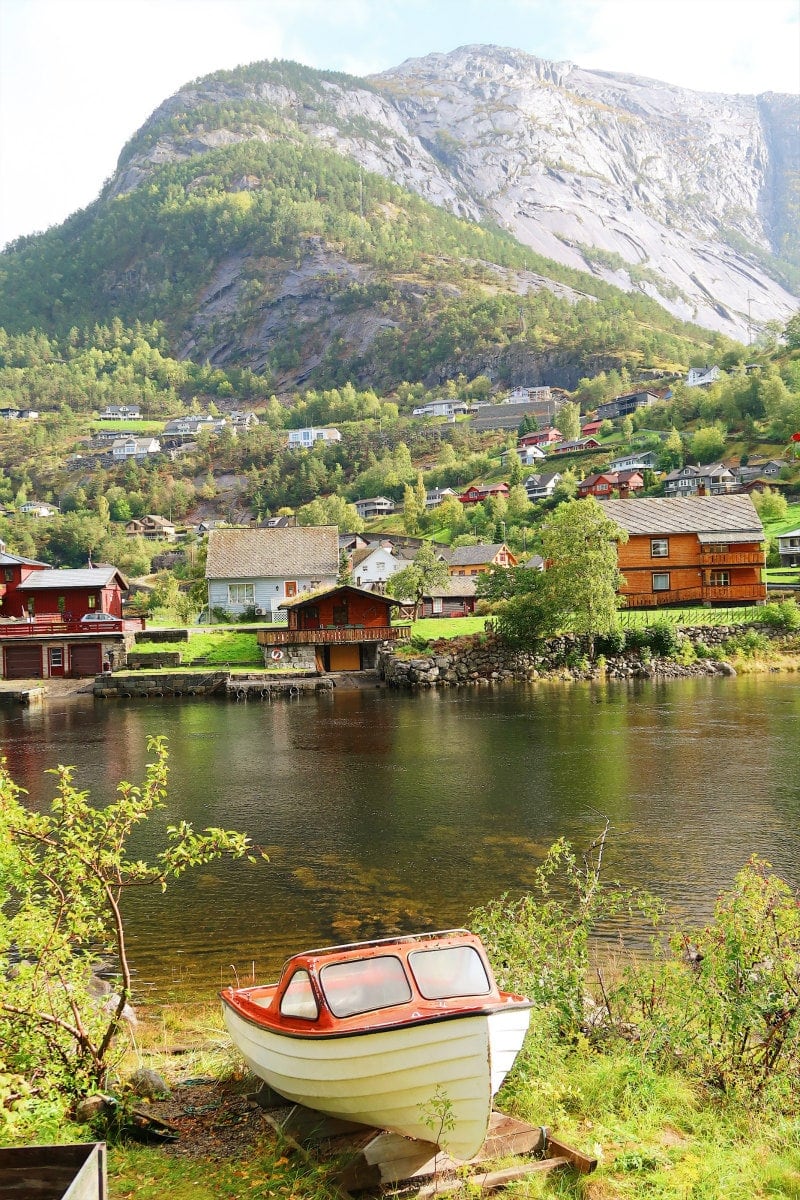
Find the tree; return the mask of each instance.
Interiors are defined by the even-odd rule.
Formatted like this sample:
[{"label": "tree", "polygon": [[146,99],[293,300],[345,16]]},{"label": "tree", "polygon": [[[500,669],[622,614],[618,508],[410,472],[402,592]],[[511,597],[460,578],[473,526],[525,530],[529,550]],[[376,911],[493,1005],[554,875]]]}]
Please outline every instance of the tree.
[{"label": "tree", "polygon": [[419,528],[420,512],[415,491],[410,485],[406,484],[404,488],[403,501],[403,527],[406,533],[413,535],[417,533]]},{"label": "tree", "polygon": [[783,330],[783,336],[787,346],[791,349],[800,349],[800,311],[797,311],[786,323]]},{"label": "tree", "polygon": [[618,569],[617,544],[628,541],[628,534],[607,517],[602,506],[592,496],[584,500],[568,500],[553,512],[542,528],[542,553],[546,563],[547,588],[553,607],[574,632],[585,634],[589,637],[590,658],[594,656],[594,636],[610,633],[618,627],[618,589],[622,580]]},{"label": "tree", "polygon": [[679,468],[683,465],[683,445],[680,433],[673,425],[659,455],[659,464],[662,469],[668,471]]},{"label": "tree", "polygon": [[[56,1080],[62,1091],[76,1093],[104,1083],[114,1039],[132,997],[132,976],[123,921],[124,897],[134,889],[164,889],[188,869],[224,857],[254,859],[249,839],[241,833],[211,827],[198,834],[185,820],[166,828],[166,844],[151,864],[128,852],[136,828],[165,806],[167,782],[167,751],[164,739],[155,738],[148,745],[154,756],[141,786],[120,782],[116,799],[103,808],[92,805],[88,793],[75,789],[72,767],[56,768],[57,790],[48,814],[33,812],[21,802],[21,791],[6,772],[5,760],[0,761],[0,933],[0,1046],[7,1066],[46,1086]],[[106,956],[117,965],[116,994],[102,1007],[91,994],[92,966],[99,956]]]},{"label": "tree", "polygon": [[690,452],[698,463],[708,463],[716,461],[724,453],[726,444],[724,430],[716,423],[710,426],[701,426],[695,432],[690,443]]},{"label": "tree", "polygon": [[431,543],[424,541],[411,564],[397,572],[387,581],[387,592],[399,599],[414,600],[414,617],[416,620],[421,599],[434,587],[444,587],[448,584],[449,574],[447,564],[438,558]]},{"label": "tree", "polygon": [[556,416],[556,424],[564,439],[568,441],[579,439],[581,430],[580,417],[580,408],[577,403],[567,402],[561,406]]},{"label": "tree", "polygon": [[352,584],[352,573],[350,556],[346,548],[342,547],[339,554],[339,562],[337,576],[337,585],[342,586]]},{"label": "tree", "polygon": [[521,461],[516,449],[509,449],[507,457],[507,470],[508,482],[510,487],[521,484],[523,477],[523,471]]},{"label": "tree", "polygon": [[766,486],[762,492],[753,492],[752,497],[754,506],[762,521],[777,521],[786,519],[788,508],[787,500],[781,493]]}]

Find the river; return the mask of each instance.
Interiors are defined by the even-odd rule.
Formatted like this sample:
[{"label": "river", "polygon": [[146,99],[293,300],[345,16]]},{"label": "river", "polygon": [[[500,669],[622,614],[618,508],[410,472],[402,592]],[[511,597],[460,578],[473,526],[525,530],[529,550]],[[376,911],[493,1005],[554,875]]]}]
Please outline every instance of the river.
[{"label": "river", "polygon": [[290,951],[392,932],[462,925],[471,908],[505,892],[527,888],[549,845],[563,835],[582,848],[611,820],[605,876],[648,888],[667,902],[672,919],[693,925],[708,918],[716,895],[754,852],[768,859],[789,883],[800,887],[800,675],[761,675],[635,684],[516,686],[403,693],[380,690],[348,691],[269,704],[179,700],[98,702],[86,697],[50,701],[42,709],[0,709],[0,737],[11,774],[38,808],[51,798],[54,781],[43,772],[59,763],[75,765],[77,784],[105,803],[120,779],[141,779],[148,734],[165,734],[171,750],[169,808],[137,836],[136,852],[154,854],[164,825],[179,819],[242,829],[267,850],[269,863],[206,866],[158,894],[137,896],[127,907],[130,951],[140,995],[210,998],[215,987],[238,977],[270,978]]}]

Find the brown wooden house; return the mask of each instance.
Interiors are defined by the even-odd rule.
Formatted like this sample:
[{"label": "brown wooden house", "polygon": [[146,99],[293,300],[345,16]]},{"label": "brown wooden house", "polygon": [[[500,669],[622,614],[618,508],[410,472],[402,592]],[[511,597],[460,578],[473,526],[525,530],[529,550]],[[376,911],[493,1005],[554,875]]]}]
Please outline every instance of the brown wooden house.
[{"label": "brown wooden house", "polygon": [[285,629],[270,628],[258,631],[258,641],[264,647],[265,663],[269,666],[290,666],[319,671],[354,671],[372,669],[377,665],[377,648],[386,641],[394,642],[408,638],[409,627],[391,625],[391,611],[400,601],[349,584],[336,587],[288,600],[280,605],[287,613],[288,623]]},{"label": "brown wooden house", "polygon": [[629,533],[628,543],[618,545],[618,564],[625,581],[620,591],[629,607],[647,607],[705,602],[725,604],[765,602],[765,538],[763,527],[749,495],[724,495],[697,497],[607,500],[603,504],[604,513]]}]

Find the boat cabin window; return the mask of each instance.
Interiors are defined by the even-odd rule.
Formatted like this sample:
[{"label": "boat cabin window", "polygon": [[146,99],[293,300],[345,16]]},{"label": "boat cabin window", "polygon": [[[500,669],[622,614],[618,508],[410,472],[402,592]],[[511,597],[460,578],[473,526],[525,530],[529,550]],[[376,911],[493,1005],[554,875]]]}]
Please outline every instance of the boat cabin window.
[{"label": "boat cabin window", "polygon": [[444,999],[465,996],[485,995],[491,991],[491,985],[483,961],[474,947],[467,945],[415,951],[409,953],[409,961],[420,993],[427,999]]},{"label": "boat cabin window", "polygon": [[334,1016],[342,1018],[407,1002],[411,999],[412,992],[401,961],[396,956],[380,956],[359,960],[328,964],[320,971],[320,979],[325,997]]},{"label": "boat cabin window", "polygon": [[317,1002],[314,996],[309,975],[306,970],[300,969],[295,972],[284,992],[281,1000],[280,1011],[282,1016],[311,1020],[315,1020],[319,1016]]}]

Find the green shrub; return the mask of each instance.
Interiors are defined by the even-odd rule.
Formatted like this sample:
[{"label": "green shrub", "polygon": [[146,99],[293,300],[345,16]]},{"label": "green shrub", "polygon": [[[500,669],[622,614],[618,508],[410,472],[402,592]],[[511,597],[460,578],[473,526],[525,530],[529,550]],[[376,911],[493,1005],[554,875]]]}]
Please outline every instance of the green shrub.
[{"label": "green shrub", "polygon": [[772,650],[770,639],[764,634],[754,629],[748,629],[727,640],[724,644],[725,651],[729,654],[735,654],[745,658],[768,657]]},{"label": "green shrub", "polygon": [[626,634],[624,630],[620,629],[616,629],[597,637],[595,644],[596,653],[605,657],[611,657],[620,655],[624,652],[626,645]]},{"label": "green shrub", "polygon": [[759,622],[772,628],[780,628],[790,631],[800,628],[800,608],[794,598],[790,598],[781,601],[768,604],[761,609],[758,618]]},{"label": "green shrub", "polygon": [[649,645],[654,654],[660,657],[671,658],[676,656],[680,647],[680,640],[676,628],[669,622],[665,620],[660,620],[649,627],[648,632]]}]

